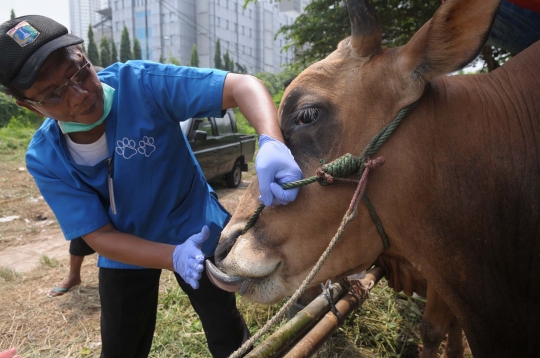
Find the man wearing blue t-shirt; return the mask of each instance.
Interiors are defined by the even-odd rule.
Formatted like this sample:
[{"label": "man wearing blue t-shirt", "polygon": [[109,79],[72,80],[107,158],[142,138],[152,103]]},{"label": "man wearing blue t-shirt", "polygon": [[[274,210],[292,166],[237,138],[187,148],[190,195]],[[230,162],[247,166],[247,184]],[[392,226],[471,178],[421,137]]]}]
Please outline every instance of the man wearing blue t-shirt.
[{"label": "man wearing blue t-shirt", "polygon": [[55,214],[66,238],[70,240],[80,237],[100,255],[98,261],[101,310],[102,357],[146,357],[150,351],[156,318],[159,281],[162,268],[174,271],[179,284],[188,295],[203,324],[210,351],[214,357],[228,357],[250,334],[236,307],[234,295],[220,290],[211,284],[203,271],[205,257],[211,260],[220,234],[230,217],[214,196],[177,122],[193,117],[220,116],[223,110],[238,106],[259,134],[261,145],[256,161],[261,200],[265,205],[286,204],[295,199],[298,189],[284,191],[279,184],[301,179],[302,173],[285,145],[277,120],[276,109],[262,82],[251,76],[234,74],[214,69],[202,69],[159,64],[147,61],[132,61],[114,64],[97,74],[79,46],[83,40],[68,33],[65,27],[46,17],[31,15],[13,19],[0,25],[0,82],[22,107],[48,117],[32,139],[26,155],[27,166],[45,199]]}]

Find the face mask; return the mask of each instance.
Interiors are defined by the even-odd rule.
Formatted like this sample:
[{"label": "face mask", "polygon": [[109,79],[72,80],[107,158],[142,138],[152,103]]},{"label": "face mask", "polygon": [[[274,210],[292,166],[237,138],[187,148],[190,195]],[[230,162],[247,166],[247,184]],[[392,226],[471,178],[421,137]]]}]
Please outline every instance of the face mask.
[{"label": "face mask", "polygon": [[90,124],[85,124],[74,122],[67,122],[57,121],[58,124],[61,130],[64,134],[75,132],[81,132],[90,130],[99,125],[103,122],[110,112],[112,106],[114,93],[115,89],[102,82],[104,105],[104,112],[102,116],[99,120],[94,123]]}]

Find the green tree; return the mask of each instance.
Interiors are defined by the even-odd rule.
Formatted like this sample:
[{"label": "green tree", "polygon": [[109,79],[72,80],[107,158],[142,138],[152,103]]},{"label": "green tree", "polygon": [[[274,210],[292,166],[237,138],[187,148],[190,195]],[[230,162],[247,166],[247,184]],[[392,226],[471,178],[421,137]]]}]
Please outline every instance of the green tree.
[{"label": "green tree", "polygon": [[218,38],[217,37],[216,44],[214,59],[214,67],[218,69],[223,69],[221,54],[221,52],[220,39]]},{"label": "green tree", "polygon": [[267,72],[261,72],[254,75],[258,78],[264,83],[272,97],[279,93],[283,91],[284,86],[284,82],[291,78],[295,77],[299,73],[288,70],[285,70],[278,74],[274,74]]},{"label": "green tree", "polygon": [[102,67],[106,67],[110,66],[113,62],[111,59],[111,51],[110,44],[108,40],[104,35],[101,39],[100,46],[100,53],[101,65]]},{"label": "green tree", "polygon": [[175,65],[180,66],[181,64],[179,59],[175,57],[171,56],[168,60],[169,63]]},{"label": "green tree", "polygon": [[[303,69],[311,64],[324,58],[336,49],[337,45],[341,40],[350,35],[351,29],[348,15],[346,2],[338,0],[313,0],[305,9],[304,13],[297,18],[293,24],[282,27],[277,34],[283,34],[287,42],[283,49],[293,48],[295,55],[295,62],[288,66],[293,70]],[[436,10],[441,4],[441,0],[412,1],[394,0],[370,0],[379,17],[382,28],[382,45],[392,47],[404,45],[433,15]],[[490,56],[490,51],[484,51],[485,55]],[[500,59],[508,59],[502,55]],[[250,3],[255,0],[245,0]]]},{"label": "green tree", "polygon": [[197,45],[195,44],[193,44],[189,66],[194,67],[199,67],[199,59]]},{"label": "green tree", "polygon": [[142,51],[140,43],[138,39],[136,38],[134,39],[133,52],[133,56],[135,60],[142,60]]},{"label": "green tree", "polygon": [[16,17],[15,13],[13,9],[11,9],[10,18],[10,19],[14,19]]},{"label": "green tree", "polygon": [[162,56],[164,55],[160,54],[159,63],[165,63],[166,61],[166,59]]},{"label": "green tree", "polygon": [[124,24],[124,28],[121,35],[120,50],[120,62],[125,62],[133,59],[133,55],[131,51],[131,43],[128,30],[126,26]]},{"label": "green tree", "polygon": [[101,66],[100,56],[98,50],[97,46],[94,39],[94,35],[91,24],[90,26],[89,24],[88,31],[88,40],[89,38],[88,47],[88,51],[87,53],[89,61],[95,66]]},{"label": "green tree", "polygon": [[236,66],[237,70],[236,72],[242,74],[247,74],[248,72],[246,66],[241,65],[240,63],[236,62]]},{"label": "green tree", "polygon": [[112,39],[111,50],[111,59],[110,57],[111,63],[115,63],[118,62],[118,54],[116,45],[114,41],[114,39]]},{"label": "green tree", "polygon": [[230,56],[229,51],[227,50],[224,55],[223,58],[223,69],[227,71],[234,71],[234,62]]}]

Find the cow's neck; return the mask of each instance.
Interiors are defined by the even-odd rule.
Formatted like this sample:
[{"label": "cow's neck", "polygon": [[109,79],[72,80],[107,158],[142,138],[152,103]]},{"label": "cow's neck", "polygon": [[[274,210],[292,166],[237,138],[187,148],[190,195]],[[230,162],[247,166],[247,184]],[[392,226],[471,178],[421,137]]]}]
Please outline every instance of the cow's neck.
[{"label": "cow's neck", "polygon": [[[383,221],[387,225],[392,247],[414,265],[457,314],[468,333],[504,322],[525,320],[501,309],[499,299],[502,294],[508,302],[515,298],[530,296],[535,283],[528,279],[538,272],[537,260],[540,255],[540,212],[538,204],[540,188],[540,101],[538,95],[540,80],[537,61],[540,56],[540,42],[492,73],[483,75],[451,76],[433,81],[418,106],[384,149],[387,164],[373,175],[369,193]],[[483,321],[469,321],[475,312],[492,312],[483,315]],[[390,196],[387,192],[393,188],[400,188]],[[486,273],[498,279],[488,281]]]}]

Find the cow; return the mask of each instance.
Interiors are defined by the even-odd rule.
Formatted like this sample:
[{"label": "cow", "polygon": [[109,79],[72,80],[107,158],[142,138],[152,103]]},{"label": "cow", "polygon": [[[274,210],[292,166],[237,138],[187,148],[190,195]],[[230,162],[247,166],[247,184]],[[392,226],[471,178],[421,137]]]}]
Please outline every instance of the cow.
[{"label": "cow", "polygon": [[455,315],[437,292],[427,282],[420,272],[408,261],[403,257],[391,252],[383,252],[377,259],[374,264],[384,269],[388,285],[396,292],[403,292],[406,296],[411,296],[415,293],[426,298],[426,304],[420,325],[420,335],[423,343],[421,353],[421,358],[437,358],[439,347],[443,339],[447,336],[443,358],[460,358],[464,357],[464,347],[461,327]]},{"label": "cow", "polygon": [[[286,142],[306,177],[314,175],[322,160],[328,163],[346,153],[360,155],[370,140],[404,108],[413,103],[418,103],[375,154],[385,158],[385,165],[370,171],[366,192],[379,217],[390,244],[388,251],[367,208],[363,203],[313,281],[313,286],[330,278],[365,270],[383,254],[402,257],[414,267],[454,314],[465,333],[474,357],[528,357],[537,355],[536,335],[540,327],[540,46],[537,42],[494,71],[486,74],[455,76],[445,75],[461,68],[474,59],[485,42],[499,4],[499,0],[447,0],[405,46],[390,49],[382,47],[380,26],[373,9],[366,0],[347,0],[353,34],[341,42],[332,54],[303,71],[286,89],[279,109],[280,125]],[[259,189],[255,180],[250,186],[222,235],[216,253],[216,262],[223,275],[213,279],[234,282],[245,298],[261,303],[273,303],[294,292],[309,272],[336,232],[353,194],[352,186],[311,184],[300,188],[297,199],[289,205],[265,207],[251,229],[243,233],[244,226],[258,206]]]}]

